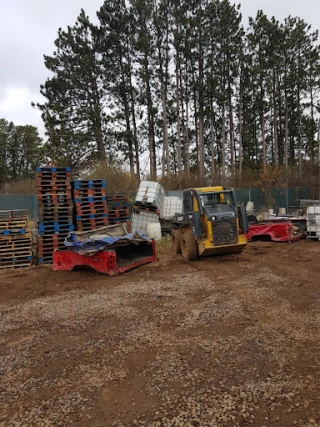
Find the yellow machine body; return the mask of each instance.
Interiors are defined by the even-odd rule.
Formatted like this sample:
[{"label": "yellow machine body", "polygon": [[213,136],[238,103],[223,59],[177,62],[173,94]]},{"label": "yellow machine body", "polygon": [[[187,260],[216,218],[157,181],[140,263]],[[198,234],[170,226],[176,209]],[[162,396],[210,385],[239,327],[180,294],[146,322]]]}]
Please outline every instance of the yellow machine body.
[{"label": "yellow machine body", "polygon": [[[240,232],[239,218],[236,219],[237,223],[238,237],[237,243],[231,244],[222,245],[216,246],[214,240],[214,235],[212,227],[212,223],[206,215],[201,215],[200,219],[203,227],[204,232],[204,236],[197,239],[198,248],[198,252],[199,256],[203,256],[226,253],[235,252],[240,253],[244,248],[247,244],[247,239],[245,234]],[[195,188],[196,191],[200,193],[218,193],[224,190],[224,187],[220,186],[216,186],[214,187],[209,187]],[[196,197],[193,197],[194,209],[195,213],[199,211],[198,201]],[[224,200],[224,194],[220,194],[220,201],[223,202]]]}]

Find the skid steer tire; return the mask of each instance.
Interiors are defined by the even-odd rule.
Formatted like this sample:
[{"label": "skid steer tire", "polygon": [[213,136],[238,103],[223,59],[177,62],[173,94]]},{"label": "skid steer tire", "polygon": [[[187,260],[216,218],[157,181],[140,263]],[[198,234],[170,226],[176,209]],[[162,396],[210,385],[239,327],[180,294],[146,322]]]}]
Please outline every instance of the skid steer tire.
[{"label": "skid steer tire", "polygon": [[179,254],[177,253],[181,253],[181,249],[182,233],[181,229],[174,229],[176,230],[172,230],[171,241],[172,239],[172,246],[174,253]]},{"label": "skid steer tire", "polygon": [[196,260],[198,257],[198,250],[197,243],[191,230],[186,231],[188,232],[183,233],[181,242],[181,246],[182,254],[184,258],[190,261]]}]

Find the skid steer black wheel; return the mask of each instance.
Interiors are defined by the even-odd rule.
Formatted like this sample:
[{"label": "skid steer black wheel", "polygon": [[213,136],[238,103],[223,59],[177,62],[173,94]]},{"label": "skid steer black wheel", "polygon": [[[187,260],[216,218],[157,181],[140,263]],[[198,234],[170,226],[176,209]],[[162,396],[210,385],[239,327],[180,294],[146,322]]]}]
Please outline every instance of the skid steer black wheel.
[{"label": "skid steer black wheel", "polygon": [[182,233],[181,229],[174,229],[176,230],[172,230],[172,236],[171,234],[172,243],[172,247],[174,252],[178,254],[179,253],[181,253],[181,245]]},{"label": "skid steer black wheel", "polygon": [[181,246],[182,254],[184,258],[190,261],[196,260],[198,257],[198,250],[197,243],[191,230],[190,229],[185,231],[182,235]]}]

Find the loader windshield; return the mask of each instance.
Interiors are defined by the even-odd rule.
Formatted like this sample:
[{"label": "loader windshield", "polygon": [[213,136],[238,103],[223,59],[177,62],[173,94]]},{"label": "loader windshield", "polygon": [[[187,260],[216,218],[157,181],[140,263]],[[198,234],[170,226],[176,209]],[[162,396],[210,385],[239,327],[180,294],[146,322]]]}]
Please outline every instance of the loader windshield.
[{"label": "loader windshield", "polygon": [[202,205],[205,209],[210,215],[216,214],[224,216],[230,216],[228,215],[234,216],[236,211],[235,200],[232,191],[224,191],[222,192],[206,193],[200,194],[200,198]]}]

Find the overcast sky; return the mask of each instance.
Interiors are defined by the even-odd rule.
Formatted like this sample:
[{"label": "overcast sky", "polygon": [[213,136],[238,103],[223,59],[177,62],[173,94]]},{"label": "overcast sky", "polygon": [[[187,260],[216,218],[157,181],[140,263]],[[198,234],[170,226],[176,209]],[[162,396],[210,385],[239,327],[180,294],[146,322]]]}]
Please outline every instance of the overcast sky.
[{"label": "overcast sky", "polygon": [[[82,7],[93,21],[104,0],[0,0],[1,8],[0,43],[0,116],[20,125],[31,124],[38,127],[42,136],[44,131],[42,122],[39,112],[31,107],[31,101],[37,102],[41,100],[39,89],[40,84],[44,83],[48,74],[43,62],[43,54],[51,55],[54,49],[53,43],[56,37],[58,28],[73,25]],[[255,16],[258,9],[262,9],[269,17],[274,16],[281,21],[289,15],[301,17],[315,29],[320,29],[320,0],[240,0],[242,13],[245,28],[247,27],[248,17]]]}]

